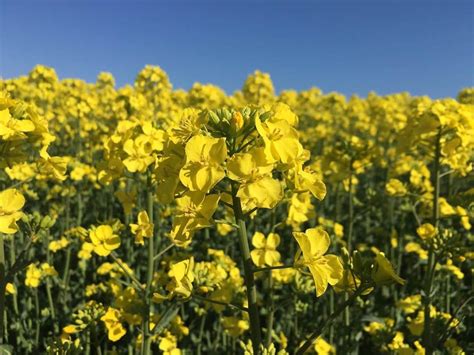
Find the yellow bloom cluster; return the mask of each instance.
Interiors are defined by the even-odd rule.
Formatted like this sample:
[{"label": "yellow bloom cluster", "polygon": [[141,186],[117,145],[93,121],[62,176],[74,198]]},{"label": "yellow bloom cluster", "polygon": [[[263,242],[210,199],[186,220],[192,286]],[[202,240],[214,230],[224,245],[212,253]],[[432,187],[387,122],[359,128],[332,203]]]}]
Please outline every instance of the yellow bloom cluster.
[{"label": "yellow bloom cluster", "polygon": [[17,352],[78,353],[237,353],[239,344],[247,354],[319,353],[376,353],[431,354],[435,351],[461,353],[469,341],[465,323],[472,270],[472,163],[474,156],[474,91],[468,87],[455,98],[433,100],[404,93],[385,96],[349,97],[312,88],[301,92],[290,90],[276,94],[270,75],[257,70],[246,79],[241,90],[229,95],[215,85],[196,83],[188,90],[175,90],[163,68],[146,65],[132,85],[116,88],[113,74],[100,72],[94,84],[75,79],[59,79],[52,68],[37,66],[26,76],[0,81],[0,343],[10,342]]}]

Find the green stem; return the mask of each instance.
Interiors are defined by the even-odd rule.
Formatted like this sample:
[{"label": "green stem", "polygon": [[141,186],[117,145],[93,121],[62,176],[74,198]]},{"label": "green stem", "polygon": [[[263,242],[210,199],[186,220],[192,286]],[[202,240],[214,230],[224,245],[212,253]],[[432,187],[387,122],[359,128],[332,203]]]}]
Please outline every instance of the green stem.
[{"label": "green stem", "polygon": [[[152,236],[148,240],[148,251],[147,274],[147,279],[145,291],[145,300],[146,304],[143,325],[143,339],[144,347],[142,347],[143,354],[147,355],[151,354],[151,341],[152,339],[150,329],[150,314],[152,310],[152,304],[151,300],[152,292],[152,284],[154,273],[154,231],[152,231]],[[150,219],[153,223],[153,187],[150,174],[148,178],[147,205],[147,212]]]},{"label": "green stem", "polygon": [[38,288],[35,288],[34,290],[35,308],[36,324],[35,339],[35,343],[37,349],[39,345],[40,331],[40,314],[39,303]]},{"label": "green stem", "polygon": [[[351,157],[350,164],[349,184],[348,201],[348,224],[347,245],[347,249],[350,255],[352,249],[353,228],[354,220],[353,194],[352,174],[353,176],[353,160]],[[347,307],[344,311],[344,323],[347,328],[350,326],[350,319],[349,308]],[[350,344],[351,342],[351,334],[349,331],[347,334],[347,343]],[[346,301],[350,300],[347,294],[344,294],[345,300]]]},{"label": "green stem", "polygon": [[[65,296],[67,293],[69,283],[69,279],[70,263],[72,250],[70,246],[67,250],[66,255],[66,259],[64,268],[63,273],[62,281],[63,285],[63,292]],[[65,227],[66,232],[70,227],[70,198],[69,194],[66,198],[66,206]]]},{"label": "green stem", "polygon": [[[51,288],[51,282],[49,278],[47,278],[46,281],[46,289],[49,307],[51,313],[51,317],[53,321],[54,333],[55,335],[58,331],[58,325],[56,321],[56,314],[52,297]],[[51,259],[51,253],[49,249],[50,234],[48,231],[44,240],[44,244],[46,251],[46,259],[48,264],[50,265],[52,264]]]},{"label": "green stem", "polygon": [[176,244],[171,244],[154,256],[153,259],[155,262],[161,258],[166,252],[172,249],[175,245]]},{"label": "green stem", "polygon": [[[333,314],[334,312],[334,291],[332,290],[330,290],[329,301],[329,310],[330,314]],[[329,340],[330,344],[333,344],[334,338],[334,327],[332,323],[330,324],[329,333]]]},{"label": "green stem", "polygon": [[261,332],[259,315],[259,311],[257,303],[257,294],[249,245],[246,226],[240,200],[236,195],[237,193],[237,188],[233,184],[232,189],[233,210],[236,222],[238,226],[240,247],[241,251],[242,260],[244,268],[244,277],[246,288],[250,322],[250,331],[254,354],[258,355],[259,353],[261,341]]},{"label": "green stem", "polygon": [[54,330],[55,334],[57,333],[58,329],[58,325],[56,321],[56,316],[53,299],[52,300],[51,285],[49,278],[46,281],[46,288],[48,301],[51,314],[51,317],[53,321],[54,326]]},{"label": "green stem", "polygon": [[268,271],[268,275],[267,279],[268,281],[267,287],[268,291],[267,298],[267,312],[268,312],[266,321],[267,333],[266,332],[265,346],[267,349],[270,347],[272,340],[272,335],[274,319],[274,310],[273,289],[273,285],[272,270]]},{"label": "green stem", "polygon": [[111,254],[110,254],[113,259],[125,274],[135,285],[140,291],[143,291],[143,287],[139,281],[135,276],[131,274],[122,262],[115,254],[113,251]]},{"label": "green stem", "polygon": [[198,295],[193,295],[193,298],[195,298],[204,302],[220,305],[237,309],[243,312],[248,312],[248,308],[246,308],[242,306],[236,304],[219,301],[208,298],[203,297]]},{"label": "green stem", "polygon": [[354,302],[356,298],[362,294],[369,287],[359,287],[350,297],[337,307],[337,309],[330,315],[328,320],[316,328],[316,329],[308,338],[298,350],[297,349],[296,355],[303,355],[309,348],[314,342],[334,320],[338,318],[340,314]]},{"label": "green stem", "polygon": [[[434,246],[432,242],[429,249],[426,279],[424,287],[424,322],[423,341],[426,351],[426,355],[431,355],[434,351],[432,340],[431,321],[431,314],[430,310],[432,301],[431,298],[432,287],[435,271],[436,264]],[[432,223],[435,228],[438,228],[439,220],[439,206],[440,184],[440,175],[441,139],[441,128],[439,128],[435,144],[435,154],[433,172],[433,183],[434,187],[433,202]]]},{"label": "green stem", "polygon": [[450,313],[451,303],[450,297],[451,289],[450,281],[450,277],[449,272],[446,276],[446,281],[445,279],[446,284],[445,297],[445,302],[446,312],[449,313]]}]

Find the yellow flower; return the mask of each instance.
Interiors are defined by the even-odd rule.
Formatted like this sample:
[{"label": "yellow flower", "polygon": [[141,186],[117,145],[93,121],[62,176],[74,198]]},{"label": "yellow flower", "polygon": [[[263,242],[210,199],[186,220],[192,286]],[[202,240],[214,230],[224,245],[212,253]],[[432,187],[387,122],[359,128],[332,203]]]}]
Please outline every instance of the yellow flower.
[{"label": "yellow flower", "polygon": [[7,283],[6,286],[6,294],[10,294],[13,295],[17,294],[17,290],[14,284],[10,283]]},{"label": "yellow flower", "polygon": [[341,238],[344,236],[344,229],[343,225],[340,224],[336,222],[334,224],[334,233],[336,237]]},{"label": "yellow flower", "polygon": [[175,336],[169,332],[166,332],[164,336],[160,338],[159,348],[162,352],[163,355],[179,355],[183,352],[178,348],[177,340],[176,336]]},{"label": "yellow flower", "polygon": [[61,238],[61,239],[53,241],[50,242],[48,247],[51,252],[55,253],[60,250],[66,248],[69,244],[69,240],[64,237]]},{"label": "yellow flower", "polygon": [[278,121],[282,120],[287,122],[292,126],[296,126],[298,123],[298,116],[292,111],[288,105],[280,102],[278,102],[271,107],[271,110],[273,114],[271,118],[272,121]]},{"label": "yellow flower", "polygon": [[398,301],[397,304],[397,308],[400,308],[405,314],[409,314],[414,312],[421,308],[422,306],[421,297],[420,293],[415,295],[409,296],[405,298]]},{"label": "yellow flower", "polygon": [[146,211],[141,211],[138,215],[138,224],[130,224],[131,231],[135,236],[135,243],[143,245],[144,243],[143,237],[147,237],[149,238],[153,236],[153,231],[154,225],[150,221],[148,215]]},{"label": "yellow flower", "polygon": [[[418,311],[418,312],[414,318],[410,317],[406,318],[408,322],[407,327],[412,334],[416,336],[420,336],[423,332],[424,328],[424,310],[423,310]],[[430,313],[431,317],[435,317],[436,315],[436,310],[432,305],[430,308]]]},{"label": "yellow flower", "polygon": [[30,120],[19,120],[12,117],[10,112],[8,109],[0,110],[0,137],[4,140],[19,140],[28,138],[25,133],[34,131],[35,127],[34,123]]},{"label": "yellow flower", "polygon": [[135,140],[129,139],[124,143],[123,150],[129,155],[123,162],[128,171],[132,172],[144,172],[150,164],[154,163],[154,159],[151,155],[152,149],[152,145],[149,138],[144,135],[139,135]]},{"label": "yellow flower", "polygon": [[199,110],[192,108],[184,108],[180,113],[180,117],[179,124],[171,129],[170,138],[175,144],[184,143],[191,137],[197,134],[200,130],[201,126],[207,122],[206,115],[201,115]]},{"label": "yellow flower", "polygon": [[323,338],[319,337],[318,337],[315,342],[314,344],[314,348],[317,354],[320,355],[331,355],[336,354],[335,348],[329,343],[324,340]]},{"label": "yellow flower", "polygon": [[420,246],[420,244],[413,242],[408,242],[405,246],[405,252],[410,253],[414,253],[418,254],[419,258],[422,260],[427,260],[428,258],[428,252]]},{"label": "yellow flower", "polygon": [[328,250],[330,243],[329,235],[323,230],[319,228],[309,228],[305,233],[299,232],[293,232],[293,235],[297,241],[302,251],[302,260],[297,260],[296,265],[300,264],[309,268],[315,283],[317,297],[321,296],[326,290],[328,284],[333,285],[337,284],[343,275],[343,267],[338,257],[332,254],[324,255]]},{"label": "yellow flower", "polygon": [[212,216],[216,210],[219,199],[219,195],[215,194],[206,196],[203,192],[187,192],[180,198],[176,199],[177,207],[170,236],[174,243],[179,246],[187,246],[191,241],[193,235],[196,230],[208,227],[212,225]]},{"label": "yellow flower", "polygon": [[307,221],[315,215],[314,207],[311,201],[311,195],[307,192],[305,193],[294,193],[291,198],[289,205],[288,212],[287,223],[293,226],[294,229],[299,230],[299,225]]},{"label": "yellow flower", "polygon": [[190,297],[193,288],[192,283],[194,280],[194,275],[193,271],[194,267],[194,258],[193,257],[179,262],[172,265],[170,270],[168,274],[172,279],[170,283],[167,286],[168,291],[186,298]]},{"label": "yellow flower", "polygon": [[319,176],[319,175],[314,172],[308,168],[303,169],[305,170],[298,169],[297,168],[298,172],[296,172],[296,188],[301,191],[309,191],[313,196],[319,200],[323,200],[326,195],[326,187],[324,183]]},{"label": "yellow flower", "polygon": [[437,234],[437,230],[433,225],[429,223],[427,223],[420,225],[417,229],[417,233],[420,237],[420,238],[424,240],[431,239]]},{"label": "yellow flower", "polygon": [[42,263],[40,267],[42,277],[47,276],[57,276],[58,274],[54,267],[54,266],[51,265],[47,263]]},{"label": "yellow flower", "polygon": [[292,162],[297,158],[298,154],[301,150],[301,144],[298,139],[298,132],[285,120],[268,120],[262,123],[258,116],[255,120],[255,125],[259,134],[263,138],[265,145],[265,152],[269,160],[280,161],[285,164],[288,164]]},{"label": "yellow flower", "polygon": [[368,325],[363,327],[364,331],[372,335],[374,335],[380,331],[384,330],[386,329],[386,325],[383,323],[375,321],[373,321],[368,324]]},{"label": "yellow flower", "polygon": [[279,262],[280,258],[280,253],[276,249],[280,242],[280,238],[278,234],[274,233],[270,233],[267,239],[261,232],[256,232],[252,239],[252,245],[256,248],[251,251],[251,256],[252,260],[256,266],[261,267],[265,265],[271,266],[275,266]]},{"label": "yellow flower", "polygon": [[391,264],[382,252],[378,252],[376,255],[375,262],[374,267],[373,265],[371,276],[373,281],[378,285],[387,285],[396,282],[403,285],[405,281],[396,274]]},{"label": "yellow flower", "polygon": [[465,275],[464,274],[461,270],[461,269],[454,265],[451,259],[448,259],[445,265],[437,264],[436,269],[436,270],[440,269],[443,270],[447,270],[447,271],[452,273],[457,279],[463,279]]},{"label": "yellow flower", "polygon": [[224,236],[228,235],[232,230],[233,232],[234,227],[233,226],[229,224],[219,223],[217,226],[217,233],[218,231],[219,235]]},{"label": "yellow flower", "polygon": [[255,208],[265,208],[269,209],[274,208],[277,203],[283,198],[283,189],[282,185],[279,181],[272,178],[273,163],[269,162],[264,152],[263,148],[257,148],[247,153],[235,154],[227,163],[228,174],[229,178],[240,183],[240,186],[237,195],[241,200],[243,212],[246,212]]},{"label": "yellow flower", "polygon": [[440,213],[442,217],[454,215],[457,213],[455,208],[449,204],[445,198],[444,197],[440,197],[439,200],[439,207]]},{"label": "yellow flower", "polygon": [[217,183],[225,177],[224,169],[221,165],[225,160],[227,156],[227,150],[224,138],[214,138],[202,135],[198,135],[191,138],[187,143],[185,148],[186,158],[186,162],[179,174],[180,180],[184,185],[192,191],[198,191],[207,192],[213,188]]},{"label": "yellow flower", "polygon": [[25,199],[19,191],[15,189],[8,189],[0,192],[0,233],[13,234],[18,231],[18,226],[16,223],[24,214],[20,211],[25,203]]},{"label": "yellow flower", "polygon": [[398,197],[403,196],[407,194],[407,190],[403,183],[400,180],[396,179],[390,179],[387,183],[385,187],[386,193],[390,196],[394,196]]},{"label": "yellow flower", "polygon": [[33,288],[37,288],[40,284],[42,277],[43,276],[40,268],[38,268],[35,264],[31,264],[27,267],[26,274],[25,285],[28,287]]},{"label": "yellow flower", "polygon": [[94,250],[94,246],[93,244],[88,242],[83,242],[85,243],[82,243],[81,249],[78,253],[78,258],[86,260],[90,259],[92,257],[92,253]]},{"label": "yellow flower", "polygon": [[101,256],[106,256],[110,254],[113,250],[117,249],[120,245],[120,240],[119,236],[115,235],[111,226],[107,225],[102,225],[91,231],[90,230],[89,236],[94,247],[94,252]]},{"label": "yellow flower", "polygon": [[119,319],[120,317],[120,311],[111,307],[109,307],[107,311],[100,319],[104,322],[108,332],[108,339],[113,342],[120,340],[126,333],[126,331]]},{"label": "yellow flower", "polygon": [[184,147],[169,145],[170,152],[166,155],[158,158],[155,165],[154,176],[156,180],[156,197],[161,204],[170,204],[174,199],[176,189],[180,183],[179,176],[179,172],[184,163],[184,153]]},{"label": "yellow flower", "polygon": [[227,333],[231,336],[233,337],[237,337],[241,335],[247,330],[249,329],[249,324],[247,320],[243,319],[238,319],[240,318],[229,316],[231,317],[225,317],[221,318],[222,325]]},{"label": "yellow flower", "polygon": [[39,169],[41,173],[49,176],[57,180],[62,181],[66,179],[66,175],[68,160],[70,159],[63,157],[58,157],[56,156],[52,157],[47,153],[46,147],[41,150],[40,154]]}]

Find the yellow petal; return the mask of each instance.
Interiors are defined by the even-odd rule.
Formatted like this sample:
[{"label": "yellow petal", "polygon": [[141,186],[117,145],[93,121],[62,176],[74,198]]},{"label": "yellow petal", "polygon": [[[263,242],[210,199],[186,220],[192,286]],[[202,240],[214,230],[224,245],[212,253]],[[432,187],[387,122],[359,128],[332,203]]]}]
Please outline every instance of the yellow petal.
[{"label": "yellow petal", "polygon": [[23,207],[25,203],[25,199],[19,191],[15,189],[8,189],[0,192],[0,211],[2,214],[6,214],[18,211]]},{"label": "yellow petal", "polygon": [[324,294],[327,288],[328,283],[327,282],[327,277],[326,273],[322,270],[320,266],[315,264],[312,264],[308,266],[311,273],[313,277],[315,284],[317,297],[319,297],[323,294]]},{"label": "yellow petal", "polygon": [[280,243],[280,237],[278,234],[274,233],[270,233],[268,236],[266,243],[266,248],[271,249],[276,249],[276,248]]},{"label": "yellow petal", "polygon": [[265,247],[266,242],[264,234],[260,232],[255,232],[255,233],[252,239],[252,244],[255,248],[260,249],[266,248]]},{"label": "yellow petal", "polygon": [[308,238],[310,244],[311,256],[320,256],[324,255],[327,251],[329,247],[330,243],[330,238],[327,232],[320,228],[311,228],[306,230],[306,234]]}]

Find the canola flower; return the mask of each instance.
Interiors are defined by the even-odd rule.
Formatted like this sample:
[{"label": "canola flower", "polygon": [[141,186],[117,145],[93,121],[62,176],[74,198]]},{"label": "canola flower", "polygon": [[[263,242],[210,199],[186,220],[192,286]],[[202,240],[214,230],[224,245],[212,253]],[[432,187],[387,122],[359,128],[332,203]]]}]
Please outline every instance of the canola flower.
[{"label": "canola flower", "polygon": [[25,204],[25,199],[23,195],[17,190],[13,189],[8,189],[0,192],[0,233],[13,234],[18,231],[18,226],[16,222],[21,218],[23,214],[21,210]]},{"label": "canola flower", "polygon": [[120,245],[120,239],[114,232],[111,226],[107,225],[101,225],[94,229],[90,231],[89,236],[93,246],[93,251],[97,254],[101,256],[106,256],[110,254],[113,250],[117,249]]},{"label": "canola flower", "polygon": [[312,228],[302,232],[292,232],[300,247],[302,255],[301,260],[297,260],[296,265],[300,264],[309,268],[316,287],[316,294],[318,297],[325,293],[328,285],[335,285],[342,278],[343,270],[342,263],[336,255],[330,254],[325,255],[329,248],[330,244],[330,239],[328,234],[324,230],[316,228]]},{"label": "canola flower", "polygon": [[149,238],[153,236],[153,223],[151,223],[148,215],[146,211],[140,211],[138,214],[138,224],[130,224],[131,233],[135,235],[135,243],[143,245],[144,243],[143,237]]},{"label": "canola flower", "polygon": [[252,239],[252,245],[256,248],[252,250],[250,255],[251,255],[252,260],[256,266],[260,267],[265,265],[270,266],[275,266],[279,262],[281,257],[280,253],[276,249],[280,243],[280,239],[279,235],[275,233],[271,233],[266,237],[261,232],[256,232]]},{"label": "canola flower", "polygon": [[382,96],[371,93],[365,98],[322,93],[317,87],[302,91],[287,90],[276,94],[269,75],[258,71],[250,75],[239,92],[229,95],[215,85],[195,83],[189,91],[174,89],[164,69],[146,65],[133,84],[118,88],[111,73],[101,73],[94,84],[75,79],[59,79],[53,69],[38,65],[26,76],[0,81],[0,345],[26,354],[33,351],[53,353],[121,352],[178,354],[183,353],[237,353],[239,344],[249,354],[301,353],[309,349],[322,353],[389,352],[415,354],[442,352],[464,353],[468,344],[466,317],[473,306],[468,291],[473,256],[469,249],[472,218],[469,176],[472,172],[474,90],[462,90],[457,97],[435,100],[404,93]]}]

